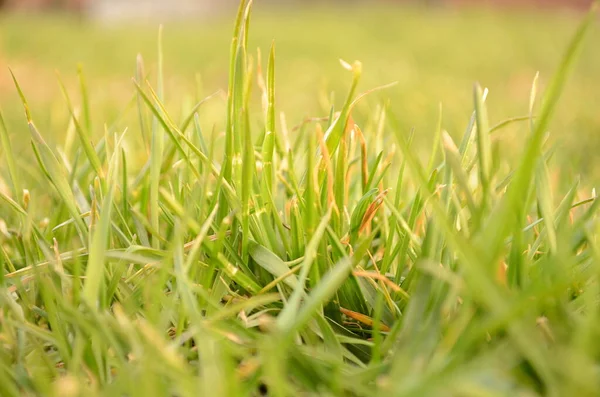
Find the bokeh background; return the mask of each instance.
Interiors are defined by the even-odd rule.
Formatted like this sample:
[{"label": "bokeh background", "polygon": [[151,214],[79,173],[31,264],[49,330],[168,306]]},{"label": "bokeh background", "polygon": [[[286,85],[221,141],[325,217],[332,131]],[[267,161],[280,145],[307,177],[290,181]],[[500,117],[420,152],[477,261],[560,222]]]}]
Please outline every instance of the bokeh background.
[{"label": "bokeh background", "polygon": [[[273,39],[276,46],[277,111],[284,112],[290,128],[308,117],[325,117],[332,101],[339,106],[349,86],[350,77],[337,60],[360,60],[363,64],[362,91],[397,80],[397,86],[375,94],[358,109],[357,118],[365,123],[386,103],[405,131],[415,128],[417,148],[425,149],[436,127],[441,102],[444,128],[456,137],[462,135],[472,111],[472,86],[477,81],[489,89],[488,104],[491,124],[528,113],[529,92],[535,75],[539,70],[541,90],[558,65],[561,55],[590,2],[585,0],[471,0],[381,1],[255,0],[249,48],[262,49],[263,62]],[[8,71],[10,65],[28,97],[36,124],[47,138],[60,146],[70,119],[56,79],[57,70],[78,103],[77,64],[82,65],[88,85],[95,135],[100,136],[107,130],[136,126],[132,79],[135,72],[137,53],[142,55],[149,80],[156,79],[157,27],[163,23],[166,84],[166,101],[175,118],[181,117],[197,100],[226,87],[230,36],[237,2],[231,0],[0,0],[0,105],[15,146],[24,159],[30,154],[28,133],[22,109]],[[551,127],[552,141],[559,149],[557,158],[565,172],[580,173],[592,180],[600,175],[595,166],[600,142],[600,31],[596,23],[585,45]],[[207,130],[223,128],[224,98],[215,98],[202,109],[202,125]],[[529,128],[525,122],[503,130],[495,139],[502,139],[507,157],[516,152]],[[260,101],[257,93],[255,111],[260,113]]]}]

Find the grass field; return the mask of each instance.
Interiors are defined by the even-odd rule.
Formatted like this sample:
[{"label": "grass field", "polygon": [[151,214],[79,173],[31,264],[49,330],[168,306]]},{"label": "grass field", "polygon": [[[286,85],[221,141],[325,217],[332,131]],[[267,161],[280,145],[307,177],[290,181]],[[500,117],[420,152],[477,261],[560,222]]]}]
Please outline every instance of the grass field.
[{"label": "grass field", "polygon": [[[195,396],[199,395],[512,396],[598,396],[600,364],[600,249],[593,153],[599,144],[593,136],[600,123],[595,105],[600,57],[592,48],[598,36],[597,15],[522,14],[418,9],[324,9],[274,14],[259,8],[249,24],[250,9],[243,0],[235,25],[217,20],[166,27],[160,40],[151,27],[81,25],[65,17],[6,16],[0,25],[0,62],[10,64],[14,74],[1,72],[0,169],[0,388],[1,396]],[[55,81],[54,69],[60,69],[64,87]]]},{"label": "grass field", "polygon": [[[296,125],[306,117],[324,117],[328,114],[332,92],[336,92],[335,103],[339,108],[346,89],[345,75],[339,73],[338,59],[362,61],[365,72],[359,88],[363,90],[396,81],[398,85],[375,96],[358,109],[359,117],[369,118],[375,106],[388,99],[403,132],[415,128],[417,147],[428,150],[428,140],[434,133],[439,115],[439,104],[443,104],[443,127],[457,140],[467,125],[473,83],[477,81],[490,90],[490,123],[527,114],[530,87],[536,72],[540,72],[539,86],[543,89],[554,71],[569,37],[581,17],[577,13],[542,11],[503,12],[477,9],[459,11],[413,8],[370,7],[283,9],[274,10],[258,1],[249,48],[254,55],[259,46],[265,53],[274,39],[277,44],[278,111],[284,111],[290,125]],[[82,63],[87,76],[96,132],[101,134],[104,122],[121,128],[131,124],[131,119],[117,122],[130,99],[136,54],[143,54],[147,72],[153,80],[156,75],[156,23],[128,26],[121,24],[108,26],[61,16],[45,17],[7,15],[0,20],[0,104],[11,130],[25,133],[26,129],[6,65],[11,66],[27,92],[41,130],[62,131],[69,118],[54,72],[59,71],[68,88],[76,92],[76,65]],[[166,105],[180,118],[182,108],[217,90],[226,88],[230,13],[206,20],[165,23],[164,41]],[[593,45],[600,39],[599,26],[592,26],[590,39],[586,44],[564,95],[563,106],[555,112],[552,139],[563,147],[561,159],[579,171],[598,176],[591,159],[600,142],[596,130],[600,117],[596,104],[599,84],[600,55]],[[213,122],[223,129],[222,110],[225,102],[222,98],[210,103],[202,117],[203,126],[211,130]],[[526,125],[515,124],[498,138],[507,145],[526,131]],[[202,81],[201,90],[197,89],[197,75]]]}]

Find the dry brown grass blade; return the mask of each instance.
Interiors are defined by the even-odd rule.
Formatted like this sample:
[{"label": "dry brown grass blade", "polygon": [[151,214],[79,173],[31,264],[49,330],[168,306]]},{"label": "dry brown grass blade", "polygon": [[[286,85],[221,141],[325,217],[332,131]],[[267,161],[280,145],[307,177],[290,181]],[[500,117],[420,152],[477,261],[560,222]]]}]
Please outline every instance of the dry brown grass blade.
[{"label": "dry brown grass blade", "polygon": [[386,189],[378,194],[371,204],[369,206],[366,211],[359,229],[359,234],[365,230],[369,231],[370,226],[373,218],[383,203],[385,197],[391,189]]},{"label": "dry brown grass blade", "polygon": [[367,278],[380,281],[382,282],[391,289],[395,292],[399,293],[404,297],[408,299],[410,296],[407,292],[398,285],[384,275],[380,273],[372,271],[358,271],[354,271],[353,276]]},{"label": "dry brown grass blade", "polygon": [[[368,326],[372,327],[374,326],[374,322],[372,318],[366,315],[340,307],[340,312],[346,316],[350,318]],[[390,331],[390,327],[380,322],[379,327],[380,331],[388,332]]]}]

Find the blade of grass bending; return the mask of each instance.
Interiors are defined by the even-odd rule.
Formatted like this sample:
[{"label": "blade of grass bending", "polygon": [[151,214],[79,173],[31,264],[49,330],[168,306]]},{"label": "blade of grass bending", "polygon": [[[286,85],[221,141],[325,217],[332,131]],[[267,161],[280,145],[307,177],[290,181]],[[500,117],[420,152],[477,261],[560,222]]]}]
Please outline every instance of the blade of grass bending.
[{"label": "blade of grass bending", "polygon": [[241,312],[245,310],[249,312],[258,307],[265,306],[281,300],[280,294],[263,294],[244,299],[243,301],[230,304],[226,307],[221,307],[219,311],[205,320],[205,326],[215,325],[231,317],[235,317]]},{"label": "blade of grass bending", "polygon": [[243,288],[251,294],[256,295],[260,292],[261,288],[255,281],[238,268],[231,264],[223,254],[220,251],[217,255],[217,260],[224,273]]},{"label": "blade of grass bending", "polygon": [[521,116],[519,117],[515,117],[504,120],[496,124],[492,127],[490,127],[489,132],[490,135],[502,129],[507,126],[518,122],[531,120],[534,116]]},{"label": "blade of grass bending", "polygon": [[490,200],[490,185],[492,161],[492,154],[489,133],[489,126],[486,106],[483,99],[483,92],[479,84],[475,84],[474,93],[475,111],[477,130],[477,149],[479,164],[479,176],[483,190],[482,211],[489,205]]},{"label": "blade of grass bending", "polygon": [[[188,115],[181,124],[180,131],[185,132],[194,119],[197,117],[198,111],[202,106],[202,105],[222,92],[221,90],[217,90],[217,91],[213,93],[196,103]],[[137,80],[140,81],[142,80]]]},{"label": "blade of grass bending", "polygon": [[2,199],[11,207],[16,211],[22,215],[27,216],[27,211],[21,207],[21,205],[15,201],[10,197],[7,195],[3,193],[5,192],[0,191],[0,198]]},{"label": "blade of grass bending", "polygon": [[88,246],[88,233],[87,228],[81,217],[73,192],[69,184],[66,172],[35,126],[33,122],[27,101],[15,76],[11,69],[10,71],[15,85],[25,110],[30,132],[32,137],[32,145],[39,162],[47,177],[56,190],[74,221],[81,241],[84,246]]},{"label": "blade of grass bending", "polygon": [[[204,154],[207,155],[210,153],[203,134],[200,123],[200,119],[198,113],[195,113],[194,118],[194,130],[196,138],[197,145],[199,145]],[[209,174],[208,172],[207,175]]]},{"label": "blade of grass bending", "polygon": [[357,61],[352,65],[346,64],[344,61],[342,64],[346,69],[352,72],[352,83],[344,105],[339,115],[327,130],[325,134],[325,138],[330,156],[332,156],[337,148],[346,128],[346,126],[348,119],[355,92],[362,73],[362,67],[361,63]]},{"label": "blade of grass bending", "polygon": [[[147,116],[144,108],[142,105],[142,101],[139,92],[136,92],[136,100],[139,122],[141,135],[143,144],[145,149],[149,153],[149,148],[148,135]],[[144,63],[141,54],[138,54],[136,58],[136,64],[135,81],[144,81],[146,77],[144,70]]]},{"label": "blade of grass bending", "polygon": [[[210,169],[214,176],[218,178],[219,183],[216,187],[222,187],[226,194],[225,198],[231,201],[228,208],[233,207],[232,209],[241,208],[241,203],[232,186],[222,179],[220,172],[216,167],[213,162],[182,133],[177,128],[171,120],[165,110],[163,105],[158,99],[156,94],[148,84],[148,87],[153,98],[158,106],[158,109],[152,101],[142,89],[136,81],[132,81],[144,101],[148,106],[153,114],[157,117],[163,128],[168,134],[178,150],[181,156],[189,162],[189,158],[181,145],[180,141],[183,141],[202,162]],[[194,168],[193,173],[199,172]]]},{"label": "blade of grass bending", "polygon": [[[198,172],[191,162],[187,154],[181,144],[180,139],[187,143],[189,147],[193,146],[188,138],[180,131],[177,128],[169,116],[164,107],[157,94],[150,85],[149,82],[146,82],[151,95],[154,100],[155,104],[154,104],[136,81],[134,81],[136,88],[140,93],[141,97],[148,106],[153,114],[161,125],[163,131],[167,133],[174,145],[174,147],[188,164],[190,168],[197,178],[201,178]],[[197,151],[201,153],[198,149],[194,147]],[[160,168],[162,171],[162,166]]]},{"label": "blade of grass bending", "polygon": [[104,179],[104,172],[102,168],[100,159],[92,143],[91,138],[89,135],[89,130],[83,128],[78,119],[67,91],[58,72],[56,74],[60,88],[64,98],[81,144],[86,155],[96,174],[102,179]]},{"label": "blade of grass bending", "polygon": [[248,45],[249,33],[250,21],[251,11],[253,3],[253,0],[248,0],[244,14],[244,21],[242,33],[243,35],[243,46],[247,51]]},{"label": "blade of grass bending", "polygon": [[[263,246],[252,241],[250,241],[249,248],[249,253],[253,260],[270,273],[276,278],[280,277],[289,273],[290,269],[283,260]],[[284,282],[293,288],[297,288],[298,280],[294,274],[291,274],[283,280]]]}]

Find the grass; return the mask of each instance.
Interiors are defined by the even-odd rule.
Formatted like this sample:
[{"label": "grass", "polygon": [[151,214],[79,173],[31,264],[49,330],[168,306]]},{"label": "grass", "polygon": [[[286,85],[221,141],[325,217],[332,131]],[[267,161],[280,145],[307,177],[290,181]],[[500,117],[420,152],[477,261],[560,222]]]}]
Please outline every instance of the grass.
[{"label": "grass", "polygon": [[[0,136],[3,150],[0,197],[0,300],[0,394],[66,396],[121,395],[133,396],[258,395],[597,395],[600,347],[598,218],[596,194],[576,179],[554,180],[558,147],[548,144],[547,131],[562,102],[558,102],[595,16],[591,12],[577,29],[542,96],[533,80],[526,116],[495,125],[488,122],[488,92],[476,84],[471,95],[472,114],[462,137],[454,139],[438,121],[426,161],[414,149],[415,133],[406,133],[394,108],[376,99],[390,86],[361,91],[362,63],[342,63],[347,95],[339,107],[332,106],[327,117],[310,120],[295,131],[277,119],[279,99],[276,47],[258,57],[249,48],[251,6],[241,1],[230,46],[229,79],[221,128],[203,129],[202,100],[174,114],[166,104],[163,43],[159,32],[156,74],[149,80],[140,56],[127,119],[136,120],[124,130],[108,124],[99,130],[84,73],[79,72],[77,96],[66,90],[67,132],[39,130],[17,70],[13,79],[28,121],[33,162],[22,161],[12,149],[21,139],[1,121]],[[528,130],[519,142],[523,150],[508,156],[493,135],[516,123]]]}]

